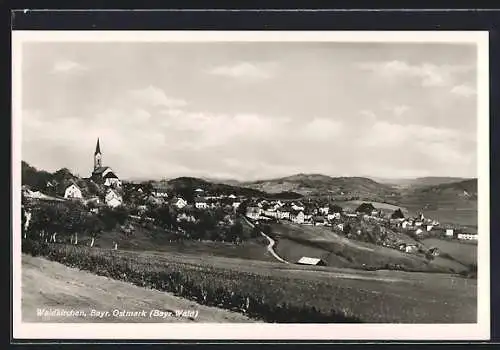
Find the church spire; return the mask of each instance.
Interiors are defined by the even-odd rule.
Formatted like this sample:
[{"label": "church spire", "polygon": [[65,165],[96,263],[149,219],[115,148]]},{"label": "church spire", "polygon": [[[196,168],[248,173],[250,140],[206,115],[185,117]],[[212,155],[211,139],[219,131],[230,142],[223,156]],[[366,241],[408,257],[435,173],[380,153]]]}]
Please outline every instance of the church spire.
[{"label": "church spire", "polygon": [[95,154],[93,155],[101,154],[100,147],[100,145],[99,138],[98,138],[96,146]]},{"label": "church spire", "polygon": [[99,138],[98,138],[94,155],[94,170],[98,169],[98,168],[102,167],[102,156],[100,148],[100,143]]}]

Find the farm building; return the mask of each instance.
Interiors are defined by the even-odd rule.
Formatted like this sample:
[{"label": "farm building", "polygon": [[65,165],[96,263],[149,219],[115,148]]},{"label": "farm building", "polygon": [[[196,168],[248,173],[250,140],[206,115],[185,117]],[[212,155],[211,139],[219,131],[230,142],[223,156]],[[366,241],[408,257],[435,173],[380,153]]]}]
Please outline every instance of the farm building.
[{"label": "farm building", "polygon": [[454,230],[452,229],[446,229],[446,233],[445,233],[447,237],[453,237],[454,235]]},{"label": "farm building", "polygon": [[326,265],[325,261],[319,258],[303,257],[301,257],[297,262],[297,264],[304,265],[327,266]]},{"label": "farm building", "polygon": [[440,250],[436,247],[434,247],[430,249],[429,250],[428,252],[433,256],[439,256],[440,254]]},{"label": "farm building", "polygon": [[478,239],[478,235],[477,234],[465,233],[458,233],[457,236],[458,239],[463,240],[476,240]]}]

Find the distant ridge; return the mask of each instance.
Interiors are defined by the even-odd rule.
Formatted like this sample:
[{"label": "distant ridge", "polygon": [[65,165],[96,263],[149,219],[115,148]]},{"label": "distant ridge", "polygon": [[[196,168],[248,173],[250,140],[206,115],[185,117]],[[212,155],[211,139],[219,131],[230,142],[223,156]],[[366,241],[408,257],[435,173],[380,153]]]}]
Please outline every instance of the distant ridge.
[{"label": "distant ridge", "polygon": [[364,177],[333,177],[316,173],[310,174],[299,173],[294,175],[278,178],[248,182],[243,182],[239,185],[271,193],[290,191],[299,193],[303,195],[338,194],[349,194],[361,196],[392,196],[395,191],[391,186],[385,184],[381,184],[371,179]]},{"label": "distant ridge", "polygon": [[403,178],[397,179],[373,177],[372,179],[380,183],[390,185],[401,187],[420,187],[441,185],[442,184],[455,183],[467,180],[472,180],[475,178],[451,177],[446,177],[427,177],[407,178]]}]

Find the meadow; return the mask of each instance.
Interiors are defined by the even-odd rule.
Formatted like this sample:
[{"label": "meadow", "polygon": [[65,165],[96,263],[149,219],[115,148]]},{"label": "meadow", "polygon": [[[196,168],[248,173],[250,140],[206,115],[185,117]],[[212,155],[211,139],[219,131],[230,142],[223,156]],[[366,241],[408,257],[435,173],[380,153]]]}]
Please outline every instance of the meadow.
[{"label": "meadow", "polygon": [[358,271],[349,269],[310,267],[253,260],[181,254],[182,253],[117,251],[104,249],[42,243],[23,240],[23,252],[36,256],[42,256],[69,266],[140,286],[169,292],[187,299],[194,300],[201,304],[239,311],[253,318],[268,322],[331,323],[337,322],[440,323],[476,323],[476,280],[445,274],[411,273],[396,271]]},{"label": "meadow", "polygon": [[331,228],[319,226],[308,226],[285,223],[271,225],[272,235],[277,242],[276,250],[279,255],[288,260],[295,262],[303,256],[322,258],[329,266],[368,269],[396,269],[408,271],[454,273],[463,273],[468,270],[467,264],[452,260],[439,257],[429,260],[424,256],[402,252],[388,247],[348,239],[331,230]]},{"label": "meadow", "polygon": [[441,252],[446,254],[450,256],[455,260],[467,265],[477,265],[477,251],[478,247],[476,242],[463,242],[455,240],[449,240],[434,238],[428,238],[422,241],[426,246],[433,247],[437,247]]}]

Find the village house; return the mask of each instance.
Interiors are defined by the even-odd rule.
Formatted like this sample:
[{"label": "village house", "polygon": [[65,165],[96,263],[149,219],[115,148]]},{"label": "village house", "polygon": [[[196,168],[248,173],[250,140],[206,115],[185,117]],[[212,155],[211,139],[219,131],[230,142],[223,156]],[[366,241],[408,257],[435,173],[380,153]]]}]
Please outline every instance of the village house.
[{"label": "village house", "polygon": [[74,183],[73,183],[65,189],[64,198],[67,199],[81,199],[83,198],[81,189]]},{"label": "village house", "polygon": [[181,209],[187,206],[188,202],[181,197],[174,197],[172,200],[172,204],[178,208],[179,209]]},{"label": "village house", "polygon": [[450,228],[447,228],[445,232],[446,237],[453,237],[454,235],[454,229]]},{"label": "village house", "polygon": [[116,192],[112,189],[109,189],[106,194],[105,197],[105,201],[106,205],[114,208],[119,206],[122,205],[123,199],[122,201],[122,197]]},{"label": "village house", "polygon": [[408,229],[411,225],[411,223],[407,220],[405,220],[401,222],[401,227],[404,229]]},{"label": "village house", "polygon": [[340,219],[341,215],[341,214],[337,212],[335,213],[331,213],[327,214],[327,218],[329,221],[338,220]]},{"label": "village house", "polygon": [[168,191],[166,186],[162,185],[153,185],[152,195],[156,197],[163,198],[167,198],[168,196]]},{"label": "village house", "polygon": [[251,219],[258,220],[260,216],[261,210],[259,207],[248,207],[246,212],[246,216]]},{"label": "village house", "polygon": [[458,239],[463,240],[478,240],[478,236],[477,234],[467,233],[458,233],[457,236]]},{"label": "village house", "polygon": [[433,256],[438,256],[440,255],[440,251],[437,247],[433,247],[429,249],[428,253],[432,255]]},{"label": "village house", "polygon": [[330,208],[328,206],[324,206],[319,208],[319,213],[323,215],[328,215],[329,213]]},{"label": "village house", "polygon": [[419,236],[423,234],[423,230],[421,228],[417,228],[415,231],[415,233],[418,237]]},{"label": "village house", "polygon": [[426,231],[429,232],[433,229],[434,225],[427,225],[426,227]]},{"label": "village house", "polygon": [[234,201],[232,204],[233,209],[236,210],[241,204],[241,202],[239,201]]},{"label": "village house", "polygon": [[195,207],[198,209],[206,209],[208,208],[208,204],[205,199],[201,198],[195,198]]},{"label": "village house", "polygon": [[294,212],[290,213],[290,218],[292,221],[293,222],[299,224],[303,224],[305,221],[305,215],[303,211],[292,211]]},{"label": "village house", "polygon": [[277,211],[278,215],[278,218],[281,219],[290,220],[290,211],[288,209],[282,208]]}]

